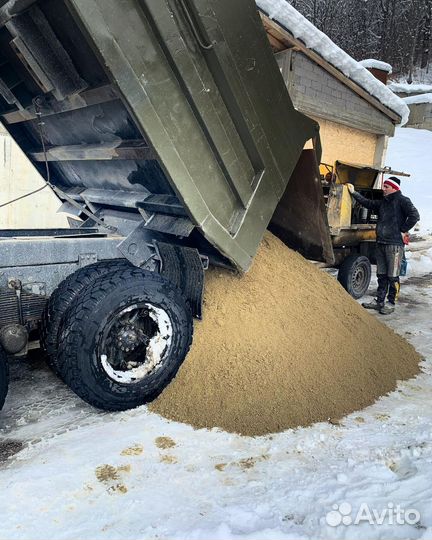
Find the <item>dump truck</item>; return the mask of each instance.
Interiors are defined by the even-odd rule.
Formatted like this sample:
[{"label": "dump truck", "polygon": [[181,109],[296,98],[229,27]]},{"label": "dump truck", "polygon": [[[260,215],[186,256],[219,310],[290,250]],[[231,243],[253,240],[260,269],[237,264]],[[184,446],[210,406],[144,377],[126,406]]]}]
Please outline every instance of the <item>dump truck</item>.
[{"label": "dump truck", "polygon": [[[4,403],[8,380],[8,357],[24,357],[30,348],[41,345],[52,369],[80,398],[104,410],[124,410],[154,399],[174,377],[192,344],[193,318],[201,318],[205,270],[213,264],[244,273],[250,267],[264,233],[269,226],[282,240],[312,259],[334,264],[335,258],[319,171],[321,152],[318,124],[293,108],[253,0],[0,0],[0,120],[62,204],[60,209],[69,215],[69,229],[0,230],[0,406]],[[313,148],[304,151],[305,143],[312,140]]]}]

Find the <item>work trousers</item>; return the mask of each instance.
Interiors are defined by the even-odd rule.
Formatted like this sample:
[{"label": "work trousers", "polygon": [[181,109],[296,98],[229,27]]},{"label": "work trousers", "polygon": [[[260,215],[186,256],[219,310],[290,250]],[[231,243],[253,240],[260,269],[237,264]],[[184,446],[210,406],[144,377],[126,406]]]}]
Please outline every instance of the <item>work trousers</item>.
[{"label": "work trousers", "polygon": [[400,286],[399,276],[404,252],[404,247],[399,245],[390,245],[377,243],[376,248],[377,274],[378,285],[377,294],[377,302],[384,303],[387,296],[389,303],[395,304],[399,294]]}]

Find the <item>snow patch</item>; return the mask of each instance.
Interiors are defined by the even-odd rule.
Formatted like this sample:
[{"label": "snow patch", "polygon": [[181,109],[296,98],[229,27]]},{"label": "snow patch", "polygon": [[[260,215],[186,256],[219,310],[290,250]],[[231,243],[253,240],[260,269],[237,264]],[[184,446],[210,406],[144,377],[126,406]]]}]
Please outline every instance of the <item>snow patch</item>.
[{"label": "snow patch", "polygon": [[387,107],[401,117],[401,125],[405,124],[409,117],[409,107],[387,87],[379,81],[364,67],[340,48],[326,35],[320,31],[285,0],[256,0],[257,6],[266,14],[285,28],[296,38],[301,40],[307,48],[312,49],[352,80]]},{"label": "snow patch", "polygon": [[405,93],[409,94],[424,93],[432,92],[432,85],[426,84],[419,84],[397,83],[392,83],[387,86],[394,92],[397,93]]},{"label": "snow patch", "polygon": [[389,74],[393,73],[392,72],[392,67],[390,64],[374,59],[366,59],[359,62],[362,66],[368,69],[377,69],[386,72]]},{"label": "snow patch", "polygon": [[427,93],[425,94],[421,94],[403,98],[403,100],[407,105],[412,104],[417,104],[432,103],[432,93]]},{"label": "snow patch", "polygon": [[420,252],[412,251],[409,247],[406,251],[406,257],[409,263],[408,267],[407,276],[410,277],[424,276],[432,272],[432,248],[431,248],[425,252]]}]

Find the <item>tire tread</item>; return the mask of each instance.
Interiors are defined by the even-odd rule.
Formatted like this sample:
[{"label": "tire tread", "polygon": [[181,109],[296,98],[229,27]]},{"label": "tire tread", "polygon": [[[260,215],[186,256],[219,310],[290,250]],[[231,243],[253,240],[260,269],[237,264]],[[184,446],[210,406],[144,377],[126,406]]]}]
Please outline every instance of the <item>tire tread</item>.
[{"label": "tire tread", "polygon": [[[159,274],[133,267],[129,269],[120,270],[103,275],[91,283],[72,303],[64,315],[60,330],[60,340],[57,365],[61,377],[70,388],[85,401],[104,410],[123,410],[133,408],[154,399],[169,383],[174,378],[192,343],[193,321],[190,308],[178,289]],[[139,281],[144,279],[148,287],[156,286],[170,301],[178,303],[180,298],[184,313],[178,323],[185,336],[185,342],[181,342],[171,351],[171,355],[174,359],[169,370],[156,385],[153,381],[140,383],[139,394],[135,392],[132,384],[129,393],[121,398],[108,396],[96,389],[93,381],[86,380],[79,359],[79,351],[84,348],[83,329],[97,324],[92,318],[96,308],[105,297],[122,283],[129,283],[135,279]]]},{"label": "tire tread", "polygon": [[62,281],[52,294],[43,311],[40,326],[40,336],[41,346],[46,354],[47,363],[56,374],[60,375],[57,363],[58,337],[62,319],[66,311],[80,293],[89,285],[99,277],[113,271],[124,268],[132,268],[131,263],[124,259],[116,259],[112,260],[98,262],[84,267],[77,270]]}]

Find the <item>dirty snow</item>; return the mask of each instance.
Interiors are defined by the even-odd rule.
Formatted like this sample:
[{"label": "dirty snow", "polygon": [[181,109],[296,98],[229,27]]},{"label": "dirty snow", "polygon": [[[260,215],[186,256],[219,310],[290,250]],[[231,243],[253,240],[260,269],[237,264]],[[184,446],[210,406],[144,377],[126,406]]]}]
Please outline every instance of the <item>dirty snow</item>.
[{"label": "dirty snow", "polygon": [[[259,539],[313,538],[430,538],[432,534],[432,427],[432,372],[430,311],[432,306],[431,238],[427,242],[412,244],[418,254],[427,248],[430,273],[422,278],[406,278],[398,314],[384,320],[412,342],[427,359],[423,365],[424,372],[372,406],[349,416],[339,424],[323,423],[271,436],[255,438],[242,437],[215,430],[196,430],[149,413],[145,407],[127,412],[114,414],[95,411],[69,392],[39,360],[13,365],[11,391],[2,415],[2,453],[7,439],[11,449],[24,445],[24,449],[4,461],[0,470],[1,539],[89,539],[201,538],[210,539],[248,538]],[[414,524],[390,524],[388,519],[381,525],[371,525],[366,521],[350,525],[330,526],[339,515],[332,506],[351,505],[353,520],[361,508],[381,513],[392,506],[420,513],[420,519]],[[160,445],[161,436],[168,443]]]},{"label": "dirty snow", "polygon": [[320,31],[285,0],[256,0],[257,5],[269,18],[274,20],[289,31],[294,37],[300,39],[306,47],[312,49],[369,93],[390,109],[395,112],[402,118],[401,126],[407,122],[409,115],[409,110],[405,103],[399,98],[386,86],[379,81],[364,67],[340,48],[326,35]]},{"label": "dirty snow", "polygon": [[[37,356],[12,363],[10,392],[0,416],[0,540],[183,539],[256,539],[265,540],[339,538],[432,538],[432,328],[430,318],[432,306],[432,235],[409,246],[409,275],[404,279],[397,313],[380,319],[408,339],[425,358],[420,376],[400,384],[397,390],[366,409],[352,414],[338,423],[320,423],[308,428],[299,428],[275,435],[255,438],[242,437],[216,430],[195,430],[188,426],[166,420],[142,407],[124,413],[106,413],[97,411],[84,403],[64,386]],[[413,161],[425,159],[426,131],[398,130],[392,152],[407,146],[403,169],[421,171],[421,166]],[[422,187],[423,198],[430,197],[432,189],[430,181]],[[423,152],[421,159],[414,149],[415,142]],[[413,192],[421,178],[411,180]]]},{"label": "dirty snow", "polygon": [[393,73],[392,72],[392,66],[389,64],[385,62],[374,59],[366,59],[359,62],[363,67],[371,69],[376,69],[387,72],[389,74]]},{"label": "dirty snow", "polygon": [[413,243],[406,253],[406,257],[408,261],[408,278],[416,277],[420,277],[432,272],[432,247],[428,249],[424,249],[418,250],[417,243]]}]

